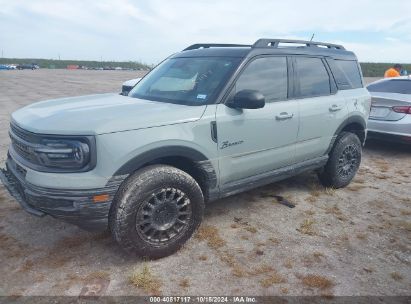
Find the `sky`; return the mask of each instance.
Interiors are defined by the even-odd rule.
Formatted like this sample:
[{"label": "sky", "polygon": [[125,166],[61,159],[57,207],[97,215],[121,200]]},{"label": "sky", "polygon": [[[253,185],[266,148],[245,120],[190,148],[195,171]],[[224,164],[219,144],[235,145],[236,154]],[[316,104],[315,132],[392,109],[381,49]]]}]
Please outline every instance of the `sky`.
[{"label": "sky", "polygon": [[0,49],[3,57],[14,58],[32,58],[92,60],[139,61],[149,64],[155,64],[171,54],[177,52],[194,43],[238,43],[251,44],[259,38],[288,38],[309,40],[314,32],[314,40],[342,44],[349,50],[354,51],[361,62],[388,62],[411,63],[411,0],[323,0],[285,0],[144,0],[0,0]]}]

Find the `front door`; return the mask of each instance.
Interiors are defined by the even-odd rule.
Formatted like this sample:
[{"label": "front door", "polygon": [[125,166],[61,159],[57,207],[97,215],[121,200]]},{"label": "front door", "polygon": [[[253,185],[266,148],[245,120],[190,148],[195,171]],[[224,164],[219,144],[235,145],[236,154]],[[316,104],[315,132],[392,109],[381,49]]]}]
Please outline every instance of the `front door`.
[{"label": "front door", "polygon": [[287,57],[270,56],[270,57],[259,57],[251,61],[245,68],[237,79],[230,98],[237,92],[247,89],[252,90],[257,90],[265,96],[266,103],[264,107],[259,109],[234,109],[222,104],[217,104],[216,116],[218,140],[220,179],[220,184],[223,189],[228,183],[237,182],[245,178],[268,172],[294,163],[295,147],[298,130],[298,101],[288,99],[288,80]]}]

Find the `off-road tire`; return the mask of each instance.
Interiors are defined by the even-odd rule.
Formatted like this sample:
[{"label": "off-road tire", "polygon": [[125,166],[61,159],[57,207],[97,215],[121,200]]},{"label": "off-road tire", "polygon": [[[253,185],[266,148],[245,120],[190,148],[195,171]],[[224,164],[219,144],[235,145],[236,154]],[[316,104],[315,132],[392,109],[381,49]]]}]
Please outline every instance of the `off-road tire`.
[{"label": "off-road tire", "polygon": [[[202,192],[197,182],[187,173],[174,167],[165,165],[152,165],[139,170],[125,180],[120,187],[114,199],[109,216],[109,227],[115,241],[126,251],[139,256],[156,259],[170,255],[178,250],[192,235],[201,223],[204,211],[204,200]],[[189,216],[182,213],[190,213]],[[154,232],[154,236],[148,236]],[[179,222],[184,222],[184,225]]]},{"label": "off-road tire", "polygon": [[318,172],[318,176],[321,183],[324,187],[341,188],[347,186],[354,177],[360,165],[362,149],[361,142],[356,134],[348,132],[341,132],[338,136],[330,153],[329,154],[329,158],[325,166]]}]

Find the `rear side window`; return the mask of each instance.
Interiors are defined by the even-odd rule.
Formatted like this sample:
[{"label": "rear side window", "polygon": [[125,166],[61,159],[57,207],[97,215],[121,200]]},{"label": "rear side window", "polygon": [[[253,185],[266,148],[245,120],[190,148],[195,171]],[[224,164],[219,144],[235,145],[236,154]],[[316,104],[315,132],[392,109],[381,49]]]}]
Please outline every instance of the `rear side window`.
[{"label": "rear side window", "polygon": [[411,80],[407,80],[405,79],[403,80],[390,80],[379,82],[374,84],[370,84],[367,88],[370,92],[383,92],[392,93],[407,94],[411,94]]},{"label": "rear side window", "polygon": [[343,75],[348,82],[350,86],[351,89],[361,88],[363,87],[361,75],[358,65],[356,61],[342,60],[335,60],[335,61],[337,65],[340,69]]},{"label": "rear side window", "polygon": [[297,57],[296,60],[296,67],[297,75],[299,82],[299,93],[300,97],[312,97],[317,96],[330,95],[331,92],[330,87],[330,81],[328,73],[321,59],[319,58]]},{"label": "rear side window", "polygon": [[255,90],[259,91],[264,95],[267,102],[287,99],[288,84],[287,71],[287,61],[286,57],[268,57],[264,58],[259,58],[254,60],[247,66],[238,79],[236,83],[236,91],[238,92],[245,89]]}]

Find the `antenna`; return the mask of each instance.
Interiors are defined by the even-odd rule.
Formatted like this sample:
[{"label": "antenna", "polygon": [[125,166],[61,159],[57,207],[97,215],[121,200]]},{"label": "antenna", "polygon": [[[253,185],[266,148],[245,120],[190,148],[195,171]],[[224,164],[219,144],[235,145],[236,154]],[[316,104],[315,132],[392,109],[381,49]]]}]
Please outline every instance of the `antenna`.
[{"label": "antenna", "polygon": [[315,35],[315,33],[313,33],[311,37],[310,41],[312,41]]}]

